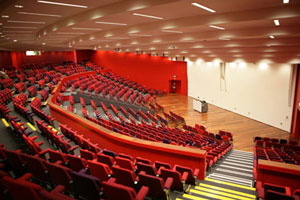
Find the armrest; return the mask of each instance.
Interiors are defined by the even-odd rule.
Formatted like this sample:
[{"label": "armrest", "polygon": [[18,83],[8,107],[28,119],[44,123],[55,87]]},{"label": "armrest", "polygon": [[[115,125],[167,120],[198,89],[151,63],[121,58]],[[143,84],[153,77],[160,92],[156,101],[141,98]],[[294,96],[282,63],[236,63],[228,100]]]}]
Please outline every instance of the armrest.
[{"label": "armrest", "polygon": [[166,189],[170,189],[173,183],[173,178],[169,177],[168,177],[164,185],[165,190]]},{"label": "armrest", "polygon": [[135,200],[144,200],[144,199],[146,196],[149,190],[149,187],[143,186],[142,187],[139,191],[136,197],[135,196]]},{"label": "armrest", "polygon": [[78,173],[82,174],[86,174],[87,170],[85,169],[81,169]]},{"label": "armrest", "polygon": [[115,183],[116,179],[117,178],[111,178],[106,182],[111,183]]},{"label": "armrest", "polygon": [[33,136],[33,137],[30,138],[34,140],[37,139],[37,136]]},{"label": "armrest", "polygon": [[186,181],[188,176],[188,172],[184,172],[181,177],[181,181]]},{"label": "armrest", "polygon": [[196,180],[198,176],[200,171],[197,167],[194,171],[193,175],[195,179],[196,177]]},{"label": "armrest", "polygon": [[63,163],[63,162],[59,160],[55,162],[55,164],[62,165]]},{"label": "armrest", "polygon": [[45,156],[44,155],[49,152],[50,149],[48,148],[44,150],[39,152],[39,155]]},{"label": "armrest", "polygon": [[40,145],[39,146],[43,145],[44,142],[42,141],[36,144]]},{"label": "armrest", "polygon": [[68,151],[73,151],[78,148],[78,145],[76,145],[68,149]]},{"label": "armrest", "polygon": [[293,195],[291,193],[291,188],[289,187],[285,187],[286,193],[286,195],[291,195],[289,196]]},{"label": "armrest", "polygon": [[65,189],[65,187],[61,185],[58,185],[58,186],[54,188],[51,192],[56,193],[62,193]]},{"label": "armrest", "polygon": [[31,178],[32,176],[32,174],[28,173],[25,174],[21,177],[16,180],[27,180]]}]

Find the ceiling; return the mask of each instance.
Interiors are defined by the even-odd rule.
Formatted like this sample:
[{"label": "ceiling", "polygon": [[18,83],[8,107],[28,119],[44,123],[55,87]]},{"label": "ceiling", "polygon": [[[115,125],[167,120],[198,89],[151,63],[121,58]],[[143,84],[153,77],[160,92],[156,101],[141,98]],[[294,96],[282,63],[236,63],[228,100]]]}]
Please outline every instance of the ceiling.
[{"label": "ceiling", "polygon": [[[121,52],[131,52],[144,53],[182,58],[212,60],[217,58],[226,61],[232,61],[240,59],[250,62],[255,62],[259,61],[300,63],[300,0],[290,0],[287,4],[280,0],[148,0],[43,0],[0,0],[0,49],[18,51],[30,50],[59,51],[86,49],[103,50],[111,50]],[[216,12],[211,12],[193,5],[195,2]],[[158,18],[149,18],[138,14],[154,16]],[[273,20],[279,20],[280,25],[276,26]],[[63,3],[68,5],[57,5],[57,3]]]}]

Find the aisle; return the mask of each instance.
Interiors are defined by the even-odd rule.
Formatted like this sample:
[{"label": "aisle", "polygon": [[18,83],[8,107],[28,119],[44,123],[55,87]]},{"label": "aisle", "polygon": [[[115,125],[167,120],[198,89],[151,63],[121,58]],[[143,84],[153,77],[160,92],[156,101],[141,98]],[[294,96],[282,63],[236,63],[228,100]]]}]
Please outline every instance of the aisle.
[{"label": "aisle", "polygon": [[214,200],[218,199],[225,200],[252,200],[256,199],[256,192],[254,187],[253,189],[252,169],[253,171],[253,153],[242,151],[234,150],[224,158],[210,171],[204,181],[199,181],[195,187],[192,187],[188,193],[184,194],[179,198],[176,198],[176,200]]}]

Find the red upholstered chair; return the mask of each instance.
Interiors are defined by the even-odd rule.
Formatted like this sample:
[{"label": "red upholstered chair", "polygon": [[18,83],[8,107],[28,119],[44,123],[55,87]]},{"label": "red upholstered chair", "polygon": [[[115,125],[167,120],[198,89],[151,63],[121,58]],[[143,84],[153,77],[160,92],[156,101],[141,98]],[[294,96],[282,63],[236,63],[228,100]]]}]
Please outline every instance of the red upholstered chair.
[{"label": "red upholstered chair", "polygon": [[187,172],[184,172],[182,176],[178,171],[177,171],[170,169],[160,168],[160,169],[158,173],[166,182],[169,177],[173,178],[173,183],[171,187],[172,190],[183,191],[185,190],[185,181],[187,180],[188,174]]},{"label": "red upholstered chair", "polygon": [[55,163],[46,162],[46,165],[49,171],[49,173],[53,182],[57,185],[61,185],[65,186],[65,187],[67,191],[71,191],[71,187],[70,183],[71,179],[70,173],[71,171],[69,168],[59,165]]},{"label": "red upholstered chair", "polygon": [[111,171],[108,165],[95,161],[87,160],[89,170],[91,174],[92,175],[98,178],[101,182],[103,181],[107,181],[110,176],[111,172]]},{"label": "red upholstered chair", "polygon": [[300,199],[300,189],[296,189],[298,190],[294,190],[293,195],[298,196],[299,196]]},{"label": "red upholstered chair", "polygon": [[151,164],[147,164],[139,162],[136,163],[137,169],[138,174],[139,172],[143,171],[147,174],[154,176],[156,176],[157,172],[156,168],[152,165]]},{"label": "red upholstered chair", "polygon": [[135,169],[135,167],[133,161],[126,158],[121,157],[117,156],[115,159],[117,165],[118,165],[123,168],[134,171]]},{"label": "red upholstered chair", "polygon": [[26,154],[22,154],[22,157],[25,161],[29,170],[35,178],[39,180],[40,181],[49,182],[49,179],[47,171],[49,171],[48,170],[45,164],[46,161],[45,160],[38,157],[39,156],[34,156]]},{"label": "red upholstered chair", "polygon": [[88,150],[82,149],[80,149],[80,154],[82,159],[83,158],[87,160],[92,160],[96,159],[96,154]]},{"label": "red upholstered chair", "polygon": [[279,192],[271,190],[268,190],[265,195],[265,196],[264,200],[299,200],[299,197],[297,196],[286,195],[286,194]]},{"label": "red upholstered chair", "polygon": [[102,184],[105,196],[110,200],[121,200],[119,199],[126,200],[144,200],[150,188],[143,186],[139,191],[137,195],[134,189],[130,187],[124,186],[120,184],[115,183],[116,179],[112,178],[107,181],[102,182]]},{"label": "red upholstered chair", "polygon": [[149,189],[148,196],[153,197],[158,199],[162,199],[166,200],[170,199],[169,196],[169,191],[173,182],[173,178],[169,177],[167,178],[166,182],[160,177],[149,175],[142,171],[143,172],[140,172],[138,177],[140,186],[145,186],[149,187]]},{"label": "red upholstered chair", "polygon": [[67,156],[63,153],[62,153],[59,151],[58,150],[54,151],[49,149],[47,153],[49,154],[50,160],[53,164],[54,163],[58,161],[61,161],[65,166],[68,162]]},{"label": "red upholstered chair", "polygon": [[83,169],[87,167],[87,164],[85,159],[81,158],[76,155],[67,154],[68,162],[68,163],[72,170],[77,171],[81,171],[79,170]]},{"label": "red upholstered chair", "polygon": [[147,164],[151,164],[151,161],[148,159],[147,159],[140,157],[136,157],[136,163],[139,162]]},{"label": "red upholstered chair", "polygon": [[95,154],[97,155],[97,161],[102,163],[106,164],[111,168],[115,163],[114,159],[110,156],[100,153]]},{"label": "red upholstered chair", "polygon": [[116,165],[117,166],[113,166],[112,169],[115,180],[116,178],[116,183],[124,185],[129,187],[134,188],[136,187],[136,177],[135,173],[131,170],[130,170],[123,168],[120,167]]},{"label": "red upholstered chair", "polygon": [[168,163],[157,161],[155,161],[154,164],[157,170],[161,169],[159,168],[162,167],[163,167],[167,169],[171,169],[171,165]]},{"label": "red upholstered chair", "polygon": [[26,181],[32,177],[32,175],[28,173],[17,179],[14,179],[8,176],[3,176],[0,181],[4,187],[8,189],[8,191],[13,198],[14,199],[18,200],[21,199],[40,200],[42,200],[41,199],[38,194],[38,192],[42,190],[42,187],[36,184],[32,183],[28,181]]},{"label": "red upholstered chair", "polygon": [[178,165],[176,165],[175,164],[174,169],[177,171],[181,173],[182,176],[184,172],[187,172],[188,173],[188,177],[187,178],[186,183],[194,185],[196,184],[196,181],[199,174],[199,169],[197,168],[193,171],[191,168]]}]

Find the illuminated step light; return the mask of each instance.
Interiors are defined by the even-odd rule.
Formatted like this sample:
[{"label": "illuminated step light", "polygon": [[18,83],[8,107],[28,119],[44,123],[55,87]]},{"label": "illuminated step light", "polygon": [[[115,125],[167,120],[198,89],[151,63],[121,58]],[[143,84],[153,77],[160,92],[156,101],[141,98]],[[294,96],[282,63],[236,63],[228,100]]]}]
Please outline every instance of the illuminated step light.
[{"label": "illuminated step light", "polygon": [[23,8],[23,5],[16,5],[13,7],[18,8]]},{"label": "illuminated step light", "polygon": [[210,12],[215,13],[216,11],[207,7],[202,5],[198,3],[192,3],[192,5],[200,8]]},{"label": "illuminated step light", "polygon": [[272,39],[274,39],[276,38],[272,35],[268,36]]},{"label": "illuminated step light", "polygon": [[82,5],[70,4],[57,2],[47,1],[39,0],[36,2],[40,3],[49,4],[63,6],[75,7],[80,8],[89,8],[86,6]]},{"label": "illuminated step light", "polygon": [[211,25],[209,25],[209,27],[221,30],[226,30],[224,29],[226,28],[217,26]]},{"label": "illuminated step light", "polygon": [[78,28],[74,27],[71,29],[76,30],[96,30],[94,31],[103,30],[100,28]]},{"label": "illuminated step light", "polygon": [[178,33],[184,33],[182,31],[178,31],[170,30],[160,30],[163,32]]},{"label": "illuminated step light", "polygon": [[40,16],[55,17],[63,17],[60,15],[48,14],[42,13],[38,13],[24,12],[18,12],[19,14],[30,15]]},{"label": "illuminated step light", "polygon": [[17,28],[24,29],[37,29],[37,27],[23,27],[9,26],[3,26],[3,28],[12,28],[15,29],[13,28],[19,29]]},{"label": "illuminated step light", "polygon": [[108,22],[104,22],[98,21],[94,23],[100,24],[104,24],[115,25],[125,26],[128,24],[122,23]]},{"label": "illuminated step light", "polygon": [[280,24],[279,20],[274,20],[274,24],[277,26],[280,26]]},{"label": "illuminated step light", "polygon": [[7,15],[3,15],[0,17],[5,18],[9,18],[9,16]]},{"label": "illuminated step light", "polygon": [[44,24],[47,22],[43,22],[31,21],[21,21],[9,20],[6,22],[13,23],[25,23],[38,24]]},{"label": "illuminated step light", "polygon": [[162,20],[164,18],[155,16],[148,15],[137,13],[133,13],[133,15],[138,16],[149,18],[158,19]]},{"label": "illuminated step light", "polygon": [[289,0],[283,0],[284,5],[285,4],[289,3]]}]

